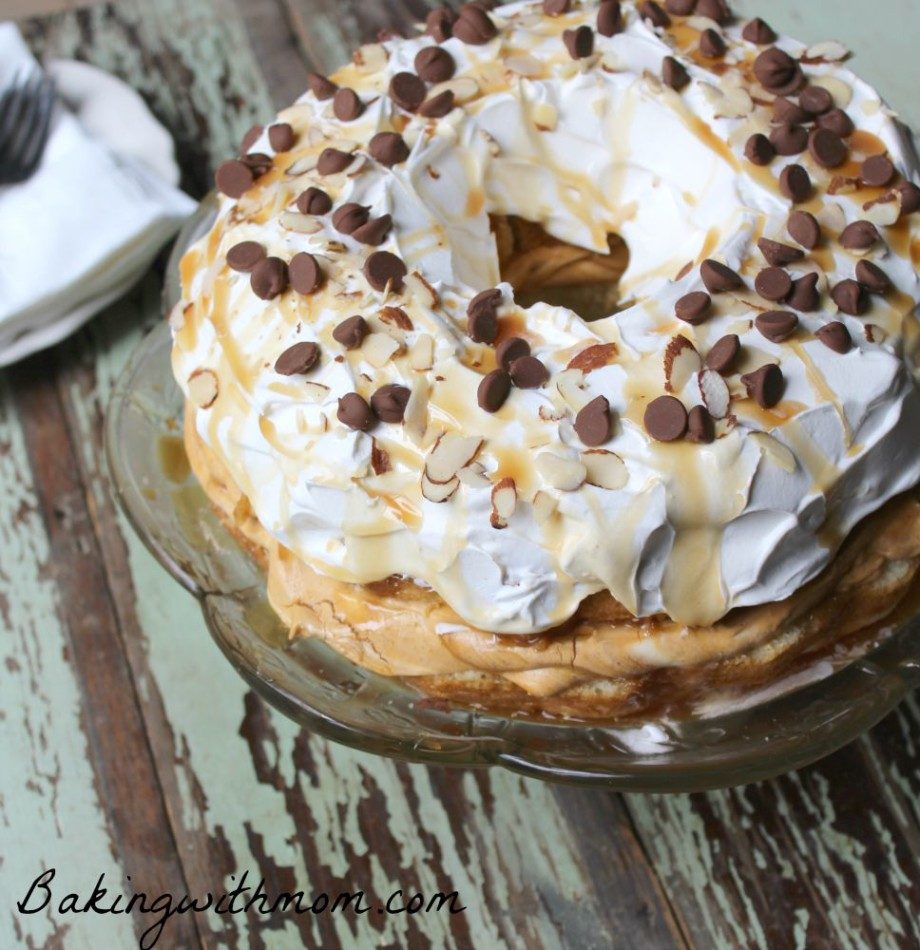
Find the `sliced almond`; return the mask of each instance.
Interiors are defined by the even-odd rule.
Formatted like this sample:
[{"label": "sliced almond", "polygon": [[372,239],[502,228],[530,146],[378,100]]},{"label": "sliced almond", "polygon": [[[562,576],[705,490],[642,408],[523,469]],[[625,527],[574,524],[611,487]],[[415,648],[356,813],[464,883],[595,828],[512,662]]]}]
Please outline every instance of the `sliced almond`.
[{"label": "sliced almond", "polygon": [[449,90],[453,92],[455,101],[462,104],[475,99],[480,93],[479,84],[471,77],[460,77],[434,85],[429,92],[429,99]]},{"label": "sliced almond", "polygon": [[509,56],[505,61],[504,64],[507,69],[516,74],[528,78],[535,78],[541,76],[544,71],[544,66],[539,60],[532,56],[526,53]]},{"label": "sliced almond", "polygon": [[589,396],[583,388],[584,382],[584,373],[578,369],[567,369],[557,374],[555,382],[558,393],[569,408],[577,412],[589,401]]},{"label": "sliced almond", "polygon": [[728,414],[730,399],[730,393],[727,385],[721,374],[713,370],[705,369],[699,374],[698,379],[701,395],[708,411],[716,419],[724,419]]},{"label": "sliced almond", "polygon": [[617,490],[622,488],[627,484],[629,477],[628,469],[619,455],[609,451],[596,449],[583,452],[581,458],[587,472],[586,480],[589,484],[608,490]]},{"label": "sliced almond", "polygon": [[551,452],[544,452],[536,457],[535,465],[538,472],[548,485],[561,491],[575,491],[585,482],[587,475],[586,466],[579,461],[563,457]]},{"label": "sliced almond", "polygon": [[602,343],[588,346],[570,359],[566,369],[577,369],[586,374],[610,364],[614,361],[618,351],[616,344],[612,343]]},{"label": "sliced almond", "polygon": [[416,271],[412,271],[405,279],[406,292],[421,304],[432,310],[439,306],[440,301],[437,293],[428,281],[420,274]]},{"label": "sliced almond", "polygon": [[894,224],[899,220],[901,213],[901,203],[899,199],[887,202],[874,202],[866,209],[862,219],[869,221],[877,226],[889,226]]},{"label": "sliced almond", "polygon": [[298,233],[305,234],[313,234],[317,233],[323,229],[323,225],[319,218],[315,216],[302,214],[297,212],[285,211],[279,217],[279,222],[284,229]]},{"label": "sliced almond", "polygon": [[308,155],[296,160],[286,168],[285,174],[291,177],[296,177],[313,171],[317,168],[318,156],[314,155]]},{"label": "sliced almond", "polygon": [[389,58],[386,48],[379,43],[361,45],[353,54],[353,61],[361,73],[367,74],[379,72],[385,68]]},{"label": "sliced almond", "polygon": [[546,404],[541,404],[538,408],[538,415],[541,420],[545,422],[557,422],[562,420],[567,414],[564,410],[556,409]]},{"label": "sliced almond", "polygon": [[403,331],[412,331],[414,327],[411,319],[403,308],[392,306],[386,306],[379,311],[377,317],[384,323],[395,327]]},{"label": "sliced almond", "polygon": [[539,524],[544,524],[550,519],[557,509],[557,502],[555,498],[547,492],[541,491],[537,491],[534,496],[532,503],[535,521]]},{"label": "sliced almond", "polygon": [[813,85],[819,86],[827,90],[831,95],[836,107],[842,109],[846,109],[851,103],[853,96],[853,90],[851,86],[834,76],[828,76],[813,76],[809,78],[809,82]]},{"label": "sliced almond", "polygon": [[835,202],[825,202],[822,207],[816,214],[816,218],[823,227],[837,234],[841,233],[846,226],[846,216],[841,206]]},{"label": "sliced almond", "polygon": [[412,387],[403,417],[403,429],[416,445],[420,446],[424,444],[428,428],[428,407],[430,387],[425,379],[419,379]]},{"label": "sliced almond", "polygon": [[554,131],[558,124],[558,110],[553,104],[546,102],[536,103],[531,113],[535,126],[541,131]]},{"label": "sliced almond", "polygon": [[436,503],[443,503],[449,500],[455,493],[461,484],[459,478],[455,477],[444,483],[434,483],[423,473],[421,481],[421,487],[422,495],[429,501]]},{"label": "sliced almond", "polygon": [[410,346],[408,355],[411,368],[416,371],[423,372],[431,369],[433,365],[435,345],[433,337],[426,333],[421,333]]},{"label": "sliced almond", "polygon": [[390,457],[386,450],[381,446],[376,439],[372,438],[371,466],[376,476],[383,475],[391,470],[391,466]]},{"label": "sliced almond", "polygon": [[189,396],[193,403],[202,409],[207,409],[214,403],[219,393],[218,377],[211,369],[197,369],[188,377]]},{"label": "sliced almond", "polygon": [[478,462],[473,462],[462,468],[458,473],[458,477],[463,485],[472,488],[483,488],[492,484],[484,466]]},{"label": "sliced almond", "polygon": [[327,397],[330,390],[329,387],[319,383],[309,381],[301,382],[298,388],[304,400],[311,403],[317,404],[323,402]]},{"label": "sliced almond", "polygon": [[700,371],[702,364],[701,358],[691,341],[682,335],[676,335],[669,340],[664,357],[665,390],[672,393],[682,391],[691,378]]},{"label": "sliced almond", "polygon": [[443,484],[456,476],[458,472],[473,460],[484,442],[480,437],[467,437],[454,433],[445,433],[437,442],[426,460],[425,471],[428,478],[435,483]]},{"label": "sliced almond", "polygon": [[759,445],[765,457],[770,459],[776,465],[788,473],[793,474],[797,469],[797,462],[790,449],[768,434],[763,432],[752,432],[749,437]]},{"label": "sliced almond", "polygon": [[400,349],[400,343],[388,333],[376,332],[368,335],[362,344],[361,352],[365,359],[373,366],[377,368],[383,367]]},{"label": "sliced almond", "polygon": [[841,62],[850,56],[850,52],[847,47],[837,41],[823,41],[811,45],[806,50],[802,58],[803,62],[815,63],[820,62]]},{"label": "sliced almond", "polygon": [[508,520],[512,517],[516,507],[517,495],[514,479],[506,476],[493,486],[491,495],[492,509],[490,521],[493,528],[500,529],[507,527]]}]

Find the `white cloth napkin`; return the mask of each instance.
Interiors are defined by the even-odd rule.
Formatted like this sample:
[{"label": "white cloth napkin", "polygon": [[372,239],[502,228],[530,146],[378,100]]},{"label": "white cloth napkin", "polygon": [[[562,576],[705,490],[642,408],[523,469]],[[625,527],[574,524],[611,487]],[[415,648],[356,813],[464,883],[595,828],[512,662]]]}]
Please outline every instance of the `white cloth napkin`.
[{"label": "white cloth napkin", "polygon": [[[161,247],[195,208],[195,202],[175,187],[178,177],[169,136],[150,114],[140,97],[118,80],[86,64],[60,62],[48,66],[57,81],[62,105],[55,114],[51,135],[39,169],[26,183],[0,187],[0,367],[60,341],[129,289],[146,272]],[[15,25],[0,22],[0,91],[10,83],[17,71],[35,64]]]}]

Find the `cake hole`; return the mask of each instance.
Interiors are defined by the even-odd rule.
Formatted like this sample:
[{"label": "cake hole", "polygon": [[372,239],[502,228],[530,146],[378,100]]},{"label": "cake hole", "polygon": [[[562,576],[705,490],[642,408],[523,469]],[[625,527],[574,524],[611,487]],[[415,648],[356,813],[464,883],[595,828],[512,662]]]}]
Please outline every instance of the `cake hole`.
[{"label": "cake hole", "polygon": [[629,251],[624,241],[617,235],[608,236],[609,254],[602,254],[566,243],[551,236],[538,224],[514,216],[490,216],[491,226],[497,242],[501,277],[514,287],[517,303],[526,308],[540,302],[571,309],[587,322],[605,318],[623,308],[620,293],[619,282],[629,263]]}]

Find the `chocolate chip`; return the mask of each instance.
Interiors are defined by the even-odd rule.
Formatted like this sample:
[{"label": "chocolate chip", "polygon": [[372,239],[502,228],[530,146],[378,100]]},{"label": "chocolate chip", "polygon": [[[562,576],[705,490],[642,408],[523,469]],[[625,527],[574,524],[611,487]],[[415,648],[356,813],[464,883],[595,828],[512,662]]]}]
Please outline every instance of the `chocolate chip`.
[{"label": "chocolate chip", "polygon": [[391,215],[386,214],[369,221],[359,227],[352,233],[352,237],[361,244],[372,246],[379,246],[384,243],[392,229],[393,224]]},{"label": "chocolate chip", "polygon": [[403,71],[395,74],[390,81],[388,92],[390,99],[398,106],[408,112],[415,112],[425,99],[426,95],[426,88],[424,82],[413,73]]},{"label": "chocolate chip", "polygon": [[706,366],[714,371],[724,375],[731,369],[740,350],[740,341],[738,335],[731,334],[722,337],[711,347],[704,361]]},{"label": "chocolate chip", "polygon": [[755,45],[768,45],[774,43],[778,37],[774,30],[762,19],[758,17],[745,24],[742,33],[743,39]]},{"label": "chocolate chip", "polygon": [[708,315],[711,304],[711,298],[708,293],[701,291],[695,291],[685,295],[678,300],[675,305],[675,313],[678,319],[682,320],[692,325],[702,323]]},{"label": "chocolate chip", "polygon": [[230,248],[226,256],[227,265],[233,270],[240,272],[251,272],[256,265],[267,256],[262,244],[252,241],[246,241],[237,244]]},{"label": "chocolate chip", "polygon": [[811,116],[806,110],[786,97],[777,97],[774,102],[773,107],[773,120],[775,123],[798,124],[804,124],[811,121]]},{"label": "chocolate chip", "polygon": [[377,418],[386,423],[399,423],[403,421],[407,404],[411,394],[410,388],[397,384],[388,384],[379,388],[371,397],[371,407]]},{"label": "chocolate chip", "polygon": [[512,362],[509,371],[513,382],[518,388],[527,389],[537,388],[543,385],[549,378],[549,371],[542,361],[531,355],[527,355],[518,358]]},{"label": "chocolate chip", "polygon": [[841,234],[839,239],[842,246],[850,250],[867,250],[875,245],[881,238],[875,225],[868,221],[861,220],[849,224]]},{"label": "chocolate chip", "polygon": [[846,354],[852,347],[852,338],[846,326],[841,321],[833,321],[819,328],[815,333],[816,338],[833,351],[840,354]]},{"label": "chocolate chip", "polygon": [[783,374],[776,364],[766,364],[753,372],[742,376],[741,381],[745,386],[749,397],[753,398],[761,408],[768,409],[773,407],[780,401],[785,385]]},{"label": "chocolate chip", "polygon": [[416,56],[414,62],[414,68],[421,79],[430,83],[438,83],[451,79],[455,73],[456,64],[449,52],[437,46],[432,46],[421,49]]},{"label": "chocolate chip", "polygon": [[648,20],[653,27],[662,28],[670,26],[671,21],[669,16],[656,0],[643,0],[638,9],[639,14],[642,19]]},{"label": "chocolate chip", "polygon": [[564,31],[562,36],[563,42],[571,58],[575,60],[587,58],[592,54],[594,46],[594,33],[590,26],[583,25],[578,28]]},{"label": "chocolate chip", "polygon": [[369,326],[361,315],[354,315],[339,323],[333,331],[333,338],[348,350],[358,349],[370,330]]},{"label": "chocolate chip", "polygon": [[495,369],[484,376],[478,387],[477,394],[478,406],[489,413],[497,412],[504,404],[510,392],[512,381],[509,373],[501,369]]},{"label": "chocolate chip", "polygon": [[367,222],[370,214],[370,208],[354,202],[349,202],[337,208],[332,215],[332,224],[339,233],[350,235]]},{"label": "chocolate chip", "polygon": [[860,180],[865,187],[885,187],[895,175],[895,169],[891,160],[886,155],[876,155],[865,160],[862,164],[860,171]]},{"label": "chocolate chip", "polygon": [[619,0],[602,0],[597,16],[596,27],[599,34],[605,37],[611,37],[623,31],[623,24],[621,6]]},{"label": "chocolate chip", "polygon": [[455,95],[453,91],[448,89],[428,99],[419,107],[418,114],[426,118],[440,118],[445,116],[451,112],[455,105]]},{"label": "chocolate chip", "polygon": [[332,201],[328,194],[320,189],[315,187],[311,187],[299,195],[296,201],[296,205],[299,211],[304,214],[317,216],[326,214],[332,209]]},{"label": "chocolate chip", "polygon": [[351,164],[354,158],[354,154],[330,147],[323,150],[318,158],[317,167],[318,173],[322,175],[331,175],[341,172]]},{"label": "chocolate chip", "polygon": [[770,164],[775,157],[776,153],[775,149],[769,139],[761,133],[755,133],[748,138],[745,147],[745,157],[752,163],[758,166],[765,166]]},{"label": "chocolate chip", "polygon": [[250,281],[252,289],[259,298],[266,300],[274,299],[285,291],[288,285],[288,267],[284,261],[276,257],[267,257],[258,263],[251,273]]},{"label": "chocolate chip", "polygon": [[374,414],[366,400],[357,393],[353,392],[345,395],[338,400],[337,419],[350,429],[358,431],[366,431],[373,427],[375,420]]},{"label": "chocolate chip", "polygon": [[692,442],[702,444],[708,444],[713,442],[715,438],[715,428],[714,419],[704,406],[696,406],[690,410],[688,415],[687,438]]},{"label": "chocolate chip", "polygon": [[590,447],[600,446],[609,440],[611,432],[611,422],[608,399],[602,395],[596,397],[584,406],[576,415],[574,423],[574,430],[583,444]]},{"label": "chocolate chip", "polygon": [[310,72],[307,78],[309,88],[317,99],[322,101],[327,100],[333,97],[338,88],[336,84],[323,75],[314,72]]},{"label": "chocolate chip", "polygon": [[489,16],[478,5],[467,3],[460,8],[458,18],[453,26],[453,36],[470,45],[483,45],[497,36],[497,28]]},{"label": "chocolate chip", "polygon": [[314,293],[319,287],[322,282],[322,271],[316,258],[310,254],[303,251],[294,256],[289,265],[289,277],[291,287],[300,294],[307,295]]},{"label": "chocolate chip", "polygon": [[510,337],[502,341],[496,348],[496,360],[498,365],[503,369],[508,370],[512,362],[522,357],[530,355],[531,351],[529,343],[524,339],[520,337]]},{"label": "chocolate chip", "polygon": [[240,149],[240,154],[247,154],[256,142],[261,136],[264,130],[264,126],[256,124],[250,127],[241,140]]},{"label": "chocolate chip", "polygon": [[831,297],[842,312],[849,315],[858,316],[862,315],[868,309],[869,299],[867,293],[861,284],[855,280],[847,279],[836,284],[831,292]]},{"label": "chocolate chip", "polygon": [[672,56],[668,56],[663,59],[662,68],[662,79],[665,84],[676,91],[680,91],[686,87],[690,82],[690,75],[684,66]]},{"label": "chocolate chip", "polygon": [[431,11],[426,18],[426,33],[434,38],[436,42],[443,43],[452,36],[453,26],[457,18],[455,13],[449,8],[445,6]]},{"label": "chocolate chip", "polygon": [[340,88],[336,93],[333,100],[333,110],[336,118],[344,122],[352,121],[360,117],[365,111],[365,105],[357,94],[351,88]]},{"label": "chocolate chip", "polygon": [[705,286],[710,293],[721,293],[742,288],[743,282],[740,276],[734,271],[725,265],[710,259],[703,262],[700,268],[700,273]]},{"label": "chocolate chip", "polygon": [[897,186],[895,190],[900,192],[902,205],[902,215],[908,215],[920,210],[920,187],[910,182],[904,182]]},{"label": "chocolate chip", "polygon": [[723,38],[716,30],[709,28],[704,31],[701,35],[699,45],[699,49],[704,57],[715,59],[723,57],[727,51],[727,47]]},{"label": "chocolate chip", "polygon": [[792,293],[787,301],[787,305],[800,312],[812,312],[819,308],[820,296],[817,288],[818,282],[818,274],[813,271],[797,279],[794,283]]},{"label": "chocolate chip", "polygon": [[774,343],[781,343],[790,337],[795,331],[798,325],[798,318],[796,314],[789,311],[770,311],[756,315],[755,327],[764,337]]},{"label": "chocolate chip", "polygon": [[765,259],[773,266],[781,267],[800,260],[804,257],[804,253],[801,249],[765,238],[761,238],[758,242],[758,246]]},{"label": "chocolate chip", "polygon": [[807,86],[799,92],[799,103],[803,109],[813,116],[817,116],[822,115],[830,110],[833,106],[833,97],[827,89],[819,86]]},{"label": "chocolate chip", "polygon": [[491,344],[496,338],[498,331],[498,322],[497,311],[503,300],[502,292],[498,288],[493,288],[482,291],[471,300],[467,308],[468,326],[468,335],[476,342]]},{"label": "chocolate chip", "polygon": [[571,8],[571,0],[543,0],[542,8],[544,15],[551,16],[559,16],[569,12]]},{"label": "chocolate chip", "polygon": [[287,123],[278,123],[270,126],[268,130],[268,137],[271,148],[277,153],[287,152],[294,146],[296,139],[294,131],[291,125]]},{"label": "chocolate chip", "polygon": [[241,157],[241,160],[250,170],[255,178],[262,176],[272,169],[273,165],[273,161],[272,157],[264,153],[249,153]]},{"label": "chocolate chip", "polygon": [[671,442],[682,438],[688,427],[688,414],[681,401],[672,396],[666,395],[655,399],[647,406],[644,416],[644,425],[646,430],[654,439],[664,442]]},{"label": "chocolate chip", "polygon": [[858,282],[871,292],[882,294],[886,293],[891,287],[891,282],[887,274],[877,265],[870,261],[862,260],[857,263],[855,274]]},{"label": "chocolate chip", "polygon": [[726,0],[698,0],[696,7],[696,15],[708,18],[723,26],[728,24],[731,19],[731,10]]},{"label": "chocolate chip", "polygon": [[834,109],[818,117],[817,122],[819,127],[833,132],[841,138],[845,138],[851,135],[855,129],[854,124],[847,114],[840,109]]},{"label": "chocolate chip", "polygon": [[787,228],[788,232],[793,239],[803,247],[810,250],[815,248],[821,239],[821,230],[818,221],[811,213],[802,211],[793,211],[788,219]]},{"label": "chocolate chip", "polygon": [[804,151],[808,144],[808,134],[803,127],[784,123],[773,128],[770,134],[770,140],[779,155],[784,156],[798,155]]},{"label": "chocolate chip", "polygon": [[797,61],[783,51],[776,47],[771,47],[758,55],[754,62],[753,69],[757,80],[769,91],[783,94],[794,89],[788,88],[795,85],[801,75],[801,68]]},{"label": "chocolate chip", "polygon": [[788,273],[780,267],[774,266],[763,269],[759,272],[755,280],[755,289],[760,296],[769,301],[776,302],[786,299],[791,293],[793,284],[792,279]]},{"label": "chocolate chip", "polygon": [[371,254],[367,259],[364,266],[364,273],[371,287],[379,292],[385,291],[388,285],[393,292],[400,292],[404,285],[404,279],[408,271],[404,262],[394,254],[384,251],[378,251]]},{"label": "chocolate chip", "polygon": [[795,203],[800,203],[805,201],[810,197],[812,185],[810,176],[804,167],[798,164],[791,164],[784,168],[780,175],[779,182],[780,189],[783,195]]},{"label": "chocolate chip", "polygon": [[216,186],[219,191],[229,197],[238,199],[250,189],[254,183],[255,177],[249,166],[241,160],[232,160],[221,163],[217,169],[215,177]]},{"label": "chocolate chip", "polygon": [[286,349],[276,360],[274,367],[276,373],[287,376],[306,373],[319,361],[320,347],[314,342],[299,342]]},{"label": "chocolate chip", "polygon": [[693,14],[696,8],[697,0],[666,0],[665,6],[668,13],[679,16],[689,16]]},{"label": "chocolate chip", "polygon": [[818,128],[811,132],[808,141],[808,145],[810,153],[814,159],[822,168],[836,168],[845,162],[848,156],[848,148],[836,133],[824,128]]}]

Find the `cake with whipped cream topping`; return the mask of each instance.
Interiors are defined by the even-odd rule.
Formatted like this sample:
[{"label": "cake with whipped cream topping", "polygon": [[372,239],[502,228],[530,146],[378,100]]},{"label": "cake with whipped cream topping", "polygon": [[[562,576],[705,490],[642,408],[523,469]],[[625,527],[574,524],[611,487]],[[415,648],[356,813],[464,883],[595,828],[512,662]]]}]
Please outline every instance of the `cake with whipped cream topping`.
[{"label": "cake with whipped cream topping", "polygon": [[183,299],[172,315],[174,373],[186,396],[186,444],[192,468],[225,521],[267,568],[269,600],[295,637],[317,637],[377,673],[406,678],[430,694],[505,710],[601,717],[704,696],[716,688],[766,683],[794,663],[875,630],[911,598],[920,557],[920,466],[918,165],[910,136],[875,91],[848,69],[849,52],[834,41],[807,46],[776,34],[764,20],[739,21],[722,0],[548,0],[434,10],[416,36],[368,44],[333,76],[310,75],[310,90],[271,124],[246,134],[239,156],[218,167],[219,215],[182,262]]}]

